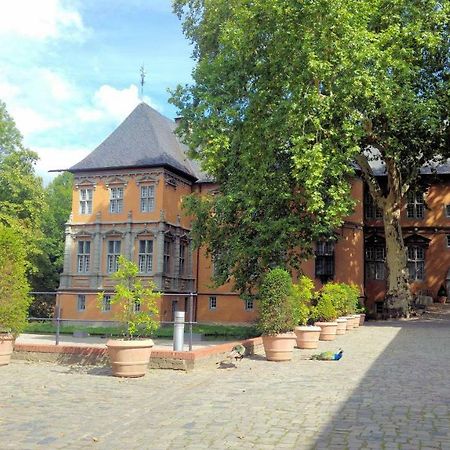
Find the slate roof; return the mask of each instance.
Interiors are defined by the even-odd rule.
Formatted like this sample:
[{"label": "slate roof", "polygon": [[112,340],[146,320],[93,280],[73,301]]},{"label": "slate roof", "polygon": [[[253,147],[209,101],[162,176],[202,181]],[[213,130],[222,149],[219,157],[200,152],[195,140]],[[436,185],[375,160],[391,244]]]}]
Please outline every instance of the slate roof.
[{"label": "slate roof", "polygon": [[183,145],[175,134],[176,123],[162,115],[142,101],[129,115],[100,145],[81,161],[68,169],[71,173],[108,169],[139,167],[169,167],[193,179],[201,179],[206,178],[196,163],[187,158],[187,147]]}]

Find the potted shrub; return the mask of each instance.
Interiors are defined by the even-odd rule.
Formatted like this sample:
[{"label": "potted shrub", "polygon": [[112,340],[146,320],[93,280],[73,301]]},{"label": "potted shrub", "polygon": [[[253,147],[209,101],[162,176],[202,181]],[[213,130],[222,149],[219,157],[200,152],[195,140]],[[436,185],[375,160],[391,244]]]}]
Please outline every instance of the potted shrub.
[{"label": "potted shrub", "polygon": [[25,327],[27,323],[28,309],[31,302],[26,274],[28,266],[26,255],[26,248],[19,233],[11,228],[0,223],[0,366],[9,364],[13,350],[14,342],[17,336]]},{"label": "potted shrub", "polygon": [[346,293],[347,301],[347,309],[348,313],[353,319],[353,329],[359,328],[361,321],[361,315],[358,310],[359,298],[359,290],[356,285],[352,284],[347,284],[343,283],[343,288]]},{"label": "potted shrub", "polygon": [[342,283],[329,282],[322,287],[321,292],[321,297],[328,297],[331,301],[336,311],[337,318],[336,320],[337,324],[336,333],[338,335],[342,335],[346,333],[348,318],[346,317],[347,311],[347,293],[344,284]]},{"label": "potted shrub", "polygon": [[[159,327],[157,300],[161,294],[154,291],[156,285],[151,281],[147,287],[143,287],[142,283],[138,277],[139,270],[136,264],[120,255],[118,262],[118,271],[111,276],[117,283],[114,288],[114,293],[110,300],[112,308],[117,305],[115,318],[123,328],[123,339],[111,339],[106,342],[111,362],[113,375],[121,377],[139,377],[145,375],[149,361],[153,341],[149,339],[140,339],[141,336],[149,336]],[[99,303],[103,302],[104,293],[99,293]]]},{"label": "potted shrub", "polygon": [[319,339],[325,341],[330,341],[335,339],[336,337],[337,322],[335,321],[337,314],[335,309],[331,300],[328,296],[324,296],[320,295],[316,306],[314,307],[313,314],[315,321],[314,325],[320,327],[321,329],[320,335]]},{"label": "potted shrub", "polygon": [[442,304],[445,304],[447,300],[447,291],[444,285],[440,285],[442,286],[439,288],[437,296],[438,296],[438,302]]},{"label": "potted shrub", "polygon": [[258,327],[262,334],[262,338],[267,360],[272,361],[287,361],[292,359],[293,350],[296,340],[293,331],[295,324],[295,313],[292,295],[292,281],[288,272],[284,269],[276,268],[268,271],[265,276],[261,284],[259,295],[260,307],[260,314]]},{"label": "potted shrub", "polygon": [[312,280],[305,276],[301,276],[296,284],[292,287],[292,296],[294,301],[295,321],[298,325],[294,330],[296,337],[297,347],[301,349],[315,349],[318,347],[321,328],[314,326],[308,324],[311,319],[311,303],[313,295],[313,291],[314,285]]}]

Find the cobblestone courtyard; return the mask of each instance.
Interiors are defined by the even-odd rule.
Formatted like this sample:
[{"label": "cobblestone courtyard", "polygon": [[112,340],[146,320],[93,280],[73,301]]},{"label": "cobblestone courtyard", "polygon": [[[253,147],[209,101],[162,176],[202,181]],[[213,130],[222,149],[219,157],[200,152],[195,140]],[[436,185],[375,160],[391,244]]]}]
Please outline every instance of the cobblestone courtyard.
[{"label": "cobblestone courtyard", "polygon": [[297,350],[291,363],[269,363],[261,356],[244,359],[236,369],[205,369],[190,373],[170,371],[151,371],[143,379],[125,380],[110,377],[105,369],[18,362],[0,369],[0,449],[60,448],[135,449],[163,449],[290,448],[294,449],[383,448],[421,449],[433,448],[450,449],[450,323],[446,320],[370,323],[332,343],[322,344],[321,350],[344,348],[344,358],[338,362],[304,361],[305,352]]}]

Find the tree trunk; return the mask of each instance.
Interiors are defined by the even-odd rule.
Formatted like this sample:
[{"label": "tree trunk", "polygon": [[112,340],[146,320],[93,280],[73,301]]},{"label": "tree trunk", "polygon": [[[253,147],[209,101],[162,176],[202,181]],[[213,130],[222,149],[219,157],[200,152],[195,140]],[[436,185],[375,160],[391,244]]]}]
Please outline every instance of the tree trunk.
[{"label": "tree trunk", "polygon": [[393,199],[392,196],[387,196],[383,211],[384,219],[384,225],[386,248],[386,263],[388,270],[388,286],[385,301],[385,312],[388,317],[408,317],[409,315],[412,298],[408,280],[409,276],[407,264],[407,254],[403,239],[400,221],[401,205],[399,199]]}]

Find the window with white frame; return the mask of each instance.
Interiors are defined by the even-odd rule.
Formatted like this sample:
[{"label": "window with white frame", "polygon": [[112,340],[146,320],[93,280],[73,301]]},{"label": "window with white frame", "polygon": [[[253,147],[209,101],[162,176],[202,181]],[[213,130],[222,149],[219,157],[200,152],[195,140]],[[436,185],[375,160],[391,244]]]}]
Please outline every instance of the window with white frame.
[{"label": "window with white frame", "polygon": [[423,219],[424,217],[425,208],[424,199],[424,195],[423,191],[410,191],[407,195],[407,218],[418,219]]},{"label": "window with white frame", "polygon": [[90,249],[91,241],[78,241],[78,245],[77,264],[78,273],[88,273],[90,269]]},{"label": "window with white frame", "polygon": [[167,274],[171,272],[171,265],[172,245],[172,241],[170,238],[166,238],[164,241],[163,265],[163,272]]},{"label": "window with white frame", "polygon": [[110,295],[107,294],[103,296],[102,301],[102,310],[103,312],[107,312],[111,311],[111,295]]},{"label": "window with white frame", "polygon": [[366,278],[369,280],[383,280],[386,278],[385,269],[385,265],[386,251],[384,246],[378,245],[368,245],[365,252],[366,270]]},{"label": "window with white frame", "polygon": [[79,194],[80,198],[79,205],[79,210],[80,214],[91,214],[92,212],[93,193],[93,189],[91,188],[82,188],[84,189],[80,189]]},{"label": "window with white frame", "polygon": [[447,248],[450,248],[450,234],[447,234],[446,237]]},{"label": "window with white frame", "polygon": [[209,310],[216,310],[217,308],[217,297],[215,296],[210,296],[209,299]]},{"label": "window with white frame", "polygon": [[84,294],[81,294],[77,295],[77,307],[78,311],[85,311],[86,309],[86,298]]},{"label": "window with white frame", "polygon": [[413,245],[408,245],[407,250],[408,261],[409,279],[412,281],[420,281],[424,280],[425,268],[425,248],[421,246]]},{"label": "window with white frame", "polygon": [[140,312],[141,310],[141,304],[139,300],[137,300],[134,302],[133,309],[134,313]]},{"label": "window with white frame", "polygon": [[120,255],[121,247],[121,240],[109,240],[107,248],[107,272],[110,273],[116,272],[118,269],[118,259]]},{"label": "window with white frame", "polygon": [[248,311],[252,311],[254,308],[254,300],[252,299],[245,299],[245,310]]},{"label": "window with white frame", "polygon": [[140,204],[141,206],[141,212],[145,213],[154,211],[155,197],[155,192],[154,185],[149,185],[145,186],[141,186],[140,190],[141,198]]},{"label": "window with white frame", "polygon": [[139,245],[138,264],[140,273],[145,273],[147,274],[152,272],[153,264],[153,240],[140,240]]},{"label": "window with white frame", "polygon": [[123,210],[123,202],[124,188],[122,187],[111,187],[110,190],[110,213],[121,213]]},{"label": "window with white frame", "polygon": [[179,250],[179,275],[182,276],[185,274],[186,266],[186,259],[188,244],[186,241],[182,240],[180,241]]}]

